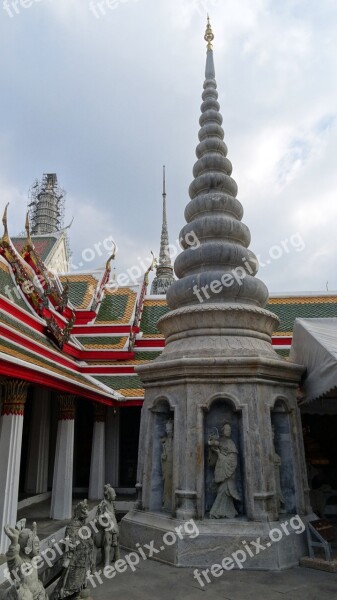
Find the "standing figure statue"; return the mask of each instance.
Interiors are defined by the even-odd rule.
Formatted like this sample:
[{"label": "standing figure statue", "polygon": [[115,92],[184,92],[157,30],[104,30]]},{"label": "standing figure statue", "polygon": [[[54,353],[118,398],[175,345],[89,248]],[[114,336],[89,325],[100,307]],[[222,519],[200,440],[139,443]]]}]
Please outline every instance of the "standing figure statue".
[{"label": "standing figure statue", "polygon": [[162,506],[164,510],[171,511],[172,509],[172,497],[173,475],[173,421],[169,419],[166,423],[166,436],[162,438],[161,443],[162,443],[161,462],[162,471],[163,489],[163,499]]},{"label": "standing figure statue", "polygon": [[4,530],[11,542],[8,550],[6,554],[7,563],[11,579],[13,580],[14,584],[4,595],[4,600],[49,600],[42,583],[38,577],[37,560],[41,561],[41,556],[38,560],[34,557],[39,557],[40,547],[39,539],[37,535],[36,523],[33,523],[32,529],[26,528],[26,519],[23,519],[17,523],[15,528],[5,525]]},{"label": "standing figure statue", "polygon": [[234,505],[234,500],[241,500],[237,490],[235,478],[238,461],[238,451],[233,440],[231,438],[231,424],[225,421],[221,430],[222,434],[218,439],[213,435],[209,436],[208,444],[210,448],[211,458],[215,459],[214,481],[218,486],[216,498],[210,511],[210,518],[234,518],[238,513]]},{"label": "standing figure statue", "polygon": [[104,485],[104,498],[97,507],[95,519],[98,531],[94,537],[96,552],[99,547],[101,549],[104,556],[104,566],[110,565],[111,560],[114,564],[120,557],[119,536],[119,530],[115,513],[115,508],[114,503],[116,496],[115,489],[109,484]]},{"label": "standing figure statue", "polygon": [[276,494],[277,508],[278,512],[285,512],[281,509],[285,504],[285,500],[282,493],[280,475],[280,471],[282,462],[280,457],[275,448],[275,429],[272,425],[272,436],[274,453],[273,456],[274,467],[276,487]]},{"label": "standing figure statue", "polygon": [[94,545],[91,535],[88,539],[87,534],[82,535],[81,530],[85,526],[88,515],[88,505],[86,499],[77,505],[74,510],[74,516],[67,527],[65,534],[65,539],[66,543],[63,558],[63,567],[60,579],[56,587],[52,596],[53,600],[60,600],[64,598],[68,598],[74,600],[88,596],[87,589],[87,571],[94,571]]}]

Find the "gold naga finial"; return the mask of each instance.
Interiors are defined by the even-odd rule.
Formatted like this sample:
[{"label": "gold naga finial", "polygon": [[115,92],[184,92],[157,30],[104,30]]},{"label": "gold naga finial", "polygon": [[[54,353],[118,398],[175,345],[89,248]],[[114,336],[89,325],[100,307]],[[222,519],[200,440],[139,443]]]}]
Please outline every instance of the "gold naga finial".
[{"label": "gold naga finial", "polygon": [[149,272],[150,271],[154,270],[157,266],[158,262],[157,259],[154,254],[152,250],[151,249],[152,258],[153,256],[152,262],[149,268]]},{"label": "gold naga finial", "polygon": [[4,232],[1,242],[9,242],[8,228],[7,219],[7,211],[9,203],[6,204],[4,211],[2,221],[4,228]]},{"label": "gold naga finial", "polygon": [[32,248],[33,246],[33,244],[30,233],[30,232],[29,213],[27,210],[26,217],[25,228],[27,235],[27,239],[25,247],[27,248],[28,247]]},{"label": "gold naga finial", "polygon": [[205,34],[204,38],[207,43],[207,50],[212,50],[213,48],[212,41],[214,40],[214,36],[210,22],[210,19],[208,14],[207,16],[207,25]]},{"label": "gold naga finial", "polygon": [[113,242],[114,246],[113,252],[109,258],[106,264],[106,271],[111,272],[111,264],[112,260],[114,260],[116,255],[116,251],[117,247],[115,242]]},{"label": "gold naga finial", "polygon": [[152,261],[150,265],[145,273],[145,284],[148,285],[149,281],[149,275],[150,271],[154,270],[157,266],[157,260],[152,250],[151,249]]}]

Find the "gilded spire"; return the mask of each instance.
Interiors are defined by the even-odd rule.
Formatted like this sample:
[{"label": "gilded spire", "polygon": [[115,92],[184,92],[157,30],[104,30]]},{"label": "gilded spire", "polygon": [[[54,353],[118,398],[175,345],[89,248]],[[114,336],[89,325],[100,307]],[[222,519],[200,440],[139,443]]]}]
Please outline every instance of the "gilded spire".
[{"label": "gilded spire", "polygon": [[151,291],[152,294],[165,294],[174,280],[173,273],[173,269],[169,252],[169,243],[166,208],[166,175],[165,166],[163,166],[163,187],[162,198],[163,204],[161,242],[160,247],[159,262],[156,271],[156,276],[152,284]]},{"label": "gilded spire", "polygon": [[206,30],[204,38],[207,43],[207,50],[212,50],[213,48],[212,41],[214,40],[214,36],[210,22],[210,19],[208,14],[207,16],[207,23]]}]

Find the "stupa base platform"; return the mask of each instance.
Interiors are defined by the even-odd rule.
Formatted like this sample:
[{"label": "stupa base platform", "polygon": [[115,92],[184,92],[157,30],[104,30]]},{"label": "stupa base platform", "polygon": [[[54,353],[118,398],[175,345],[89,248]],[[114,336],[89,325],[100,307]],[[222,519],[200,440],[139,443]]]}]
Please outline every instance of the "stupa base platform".
[{"label": "stupa base platform", "polygon": [[315,558],[311,558],[306,556],[300,559],[300,565],[307,568],[311,568],[324,571],[333,573],[337,573],[337,558],[331,561],[327,561],[322,558],[317,557]]},{"label": "stupa base platform", "polygon": [[314,519],[315,515],[300,517],[293,515],[282,515],[281,521],[269,522],[248,521],[242,518],[228,519],[181,520],[172,518],[165,514],[135,510],[130,512],[122,519],[120,527],[120,544],[129,551],[134,551],[141,554],[140,549],[150,558],[179,567],[190,567],[228,570],[237,569],[264,570],[281,570],[298,566],[300,559],[308,554],[307,540],[305,529],[307,522]]}]

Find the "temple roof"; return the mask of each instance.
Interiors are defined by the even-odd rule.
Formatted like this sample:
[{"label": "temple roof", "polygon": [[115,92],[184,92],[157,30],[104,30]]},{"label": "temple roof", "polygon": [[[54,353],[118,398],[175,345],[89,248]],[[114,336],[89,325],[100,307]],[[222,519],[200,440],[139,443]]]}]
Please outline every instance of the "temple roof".
[{"label": "temple roof", "polygon": [[[134,370],[136,366],[155,359],[161,354],[165,342],[157,327],[158,319],[169,311],[165,297],[144,295],[137,328],[133,328],[137,303],[141,297],[142,285],[108,290],[100,306],[88,324],[75,324],[66,348],[60,351],[45,333],[45,324],[19,294],[12,293],[12,300],[6,293],[6,288],[13,291],[15,283],[8,264],[0,257],[0,328],[1,332],[0,357],[0,370],[2,374],[13,372],[34,381],[42,382],[54,389],[70,389],[82,396],[111,404],[121,403],[125,405],[143,402],[144,392],[139,378]],[[273,336],[273,345],[278,354],[288,357],[292,339],[292,331],[295,319],[299,317],[313,317],[317,318],[337,316],[337,293],[273,294],[266,307],[276,313],[280,320],[280,326]],[[91,288],[98,284],[97,274],[88,275],[70,274],[60,279],[69,284],[69,296],[74,304],[76,296],[79,312],[85,314],[90,306]],[[130,353],[131,336],[134,336],[132,349]]]},{"label": "temple roof", "polygon": [[61,275],[60,280],[62,284],[68,283],[68,296],[71,303],[76,309],[87,310],[89,309],[93,299],[93,296],[98,284],[97,278],[91,274],[68,274],[66,275]]},{"label": "temple roof", "polygon": [[[47,262],[49,257],[51,253],[58,243],[60,236],[58,235],[45,235],[43,236],[32,236],[32,237],[36,251],[44,262]],[[14,246],[20,254],[26,242],[25,237],[12,237],[11,240]]]}]

